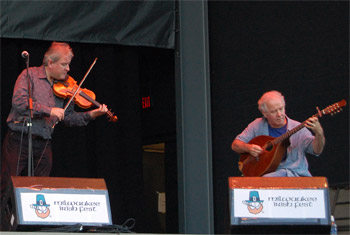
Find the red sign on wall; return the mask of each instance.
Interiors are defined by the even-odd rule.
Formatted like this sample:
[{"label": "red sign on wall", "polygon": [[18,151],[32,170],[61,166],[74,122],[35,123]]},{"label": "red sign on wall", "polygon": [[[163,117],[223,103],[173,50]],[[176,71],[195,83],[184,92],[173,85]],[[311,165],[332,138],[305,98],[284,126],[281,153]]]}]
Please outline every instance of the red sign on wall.
[{"label": "red sign on wall", "polygon": [[150,96],[146,96],[148,97],[142,97],[142,108],[144,109],[152,107],[151,106]]}]

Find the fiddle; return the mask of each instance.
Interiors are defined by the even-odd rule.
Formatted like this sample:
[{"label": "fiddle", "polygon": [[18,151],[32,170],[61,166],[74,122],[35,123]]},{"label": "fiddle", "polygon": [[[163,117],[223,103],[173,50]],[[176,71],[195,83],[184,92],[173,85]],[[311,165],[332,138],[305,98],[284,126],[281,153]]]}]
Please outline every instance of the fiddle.
[{"label": "fiddle", "polygon": [[[80,107],[86,109],[91,107],[94,105],[98,107],[101,105],[100,103],[95,100],[96,96],[93,91],[89,90],[85,88],[81,88],[78,86],[76,81],[72,77],[68,75],[66,80],[62,81],[58,80],[55,80],[53,87],[54,94],[59,97],[66,99],[66,98],[70,98],[74,96],[74,102]],[[118,120],[117,116],[109,110],[108,110],[106,114],[109,118],[109,121],[114,122]]]}]

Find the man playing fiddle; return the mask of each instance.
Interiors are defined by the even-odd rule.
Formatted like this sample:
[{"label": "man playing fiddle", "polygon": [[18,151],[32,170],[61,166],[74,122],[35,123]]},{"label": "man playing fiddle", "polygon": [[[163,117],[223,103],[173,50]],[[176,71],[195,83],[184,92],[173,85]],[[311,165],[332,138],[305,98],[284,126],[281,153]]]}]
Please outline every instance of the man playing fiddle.
[{"label": "man playing fiddle", "polygon": [[[28,127],[26,126],[30,114],[28,98],[31,90],[33,116],[31,120],[32,126],[32,139],[33,173],[34,176],[49,176],[52,166],[52,154],[51,143],[53,128],[57,121],[61,121],[68,126],[86,126],[89,122],[97,117],[105,114],[108,110],[105,104],[96,109],[85,112],[74,112],[74,103],[71,103],[65,111],[64,107],[67,100],[54,95],[53,86],[55,80],[65,80],[70,70],[70,64],[73,57],[73,52],[71,48],[67,43],[53,42],[50,47],[45,53],[42,66],[38,67],[31,67],[22,71],[22,73],[17,78],[13,93],[11,110],[7,119],[7,123],[9,128],[3,143],[1,161],[1,198],[3,198],[5,190],[12,176],[19,176],[28,164]],[[30,80],[30,89],[28,89],[28,79]],[[26,73],[29,72],[29,79]]]}]

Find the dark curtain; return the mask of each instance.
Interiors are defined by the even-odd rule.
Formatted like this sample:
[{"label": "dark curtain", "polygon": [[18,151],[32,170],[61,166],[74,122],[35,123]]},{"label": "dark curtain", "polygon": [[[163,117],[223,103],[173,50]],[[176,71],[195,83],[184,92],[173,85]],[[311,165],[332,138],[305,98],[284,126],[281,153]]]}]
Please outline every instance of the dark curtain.
[{"label": "dark curtain", "polygon": [[[213,160],[215,220],[215,233],[227,233],[225,229],[229,223],[228,202],[228,177],[241,175],[237,163],[240,156],[231,151],[231,144],[234,138],[254,119],[261,116],[257,108],[257,101],[264,92],[275,89],[282,92],[286,99],[286,112],[288,116],[302,122],[317,112],[316,105],[321,109],[342,99],[349,100],[349,3],[342,1],[297,2],[293,1],[248,2],[240,1],[209,1],[209,25],[212,117],[213,149]],[[349,109],[347,105],[343,111],[333,117],[329,115],[320,118],[326,137],[326,145],[323,153],[320,157],[308,156],[309,168],[313,176],[322,176],[327,177],[330,184],[343,183],[349,183]]]},{"label": "dark curtain", "polygon": [[0,11],[1,19],[1,37],[16,38],[22,38],[42,40],[69,41],[73,42],[106,43],[137,46],[145,46],[165,48],[174,48],[174,24],[175,20],[174,1],[171,0],[163,1],[60,1],[1,1]]}]

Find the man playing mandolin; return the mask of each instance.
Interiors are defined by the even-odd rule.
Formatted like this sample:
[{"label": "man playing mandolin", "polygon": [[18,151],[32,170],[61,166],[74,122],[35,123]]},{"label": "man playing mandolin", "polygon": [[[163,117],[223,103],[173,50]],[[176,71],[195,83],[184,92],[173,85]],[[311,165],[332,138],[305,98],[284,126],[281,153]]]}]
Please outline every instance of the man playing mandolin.
[{"label": "man playing mandolin", "polygon": [[28,146],[29,141],[27,124],[30,116],[28,99],[30,91],[32,99],[32,109],[33,117],[31,118],[32,126],[31,130],[32,134],[33,176],[49,176],[52,166],[52,159],[51,140],[54,126],[56,122],[61,121],[68,126],[84,126],[97,117],[105,114],[108,110],[106,105],[104,104],[97,108],[86,112],[74,112],[74,102],[68,105],[66,110],[63,108],[68,101],[55,95],[53,91],[53,85],[56,80],[65,80],[70,70],[70,64],[73,57],[73,53],[71,48],[67,43],[53,42],[45,54],[43,60],[43,65],[39,67],[31,67],[25,70],[18,76],[13,93],[11,110],[7,120],[9,129],[2,146],[1,167],[1,199],[3,195],[11,176],[16,176],[21,175],[28,162],[28,152],[30,152]]},{"label": "man playing mandolin", "polygon": [[[325,143],[325,139],[323,129],[316,116],[311,117],[304,122],[299,129],[300,122],[290,119],[285,113],[285,102],[284,97],[279,91],[270,91],[263,94],[258,103],[258,107],[263,116],[250,123],[245,130],[236,137],[231,146],[232,150],[242,155],[239,163],[240,169],[244,176],[284,177],[311,176],[308,167],[308,163],[306,157],[306,153],[312,154],[317,156],[322,153]],[[298,131],[288,136],[279,143],[275,143],[274,140],[296,127]],[[309,128],[313,134],[308,130]]]}]

